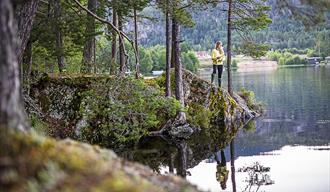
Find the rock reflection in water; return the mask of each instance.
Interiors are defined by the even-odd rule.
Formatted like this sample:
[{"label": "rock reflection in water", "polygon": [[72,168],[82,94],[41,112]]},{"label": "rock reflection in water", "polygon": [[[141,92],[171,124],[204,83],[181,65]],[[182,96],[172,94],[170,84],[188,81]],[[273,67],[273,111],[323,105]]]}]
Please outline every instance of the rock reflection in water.
[{"label": "rock reflection in water", "polygon": [[[164,135],[156,137],[149,137],[142,139],[134,149],[129,149],[125,152],[120,153],[119,156],[129,157],[130,160],[137,161],[148,166],[156,172],[168,174],[176,174],[184,178],[191,175],[187,170],[196,166],[207,158],[212,163],[217,163],[217,168],[213,173],[219,183],[220,187],[224,190],[228,188],[227,182],[229,177],[230,167],[226,166],[226,159],[224,150],[227,146],[231,145],[231,155],[230,159],[232,162],[231,167],[233,186],[234,191],[236,191],[235,179],[234,154],[234,148],[233,141],[239,129],[240,129],[244,126],[243,122],[237,122],[233,124],[220,124],[212,125],[208,128],[204,128],[199,132],[194,134],[188,139],[183,139],[173,138],[167,135]],[[252,120],[249,124],[255,125]]]}]

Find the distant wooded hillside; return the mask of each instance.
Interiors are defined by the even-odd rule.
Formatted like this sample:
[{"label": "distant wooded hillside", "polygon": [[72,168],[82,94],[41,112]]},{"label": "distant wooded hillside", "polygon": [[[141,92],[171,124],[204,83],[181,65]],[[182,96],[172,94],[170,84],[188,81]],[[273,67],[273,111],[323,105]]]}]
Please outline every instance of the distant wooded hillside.
[{"label": "distant wooded hillside", "polygon": [[[317,26],[304,26],[302,22],[288,16],[284,16],[280,14],[273,8],[269,13],[273,21],[269,28],[253,34],[254,41],[261,43],[263,42],[271,45],[273,49],[283,49],[287,48],[306,49],[317,49],[317,47],[330,47],[330,13],[328,16],[326,24],[324,24]],[[194,50],[211,50],[215,41],[220,40],[226,43],[226,14],[223,10],[227,7],[216,6],[193,14],[193,19],[196,25],[192,28],[184,28],[182,34],[183,38],[188,44],[192,45]],[[144,20],[142,23],[141,42],[144,46],[151,46],[159,44],[164,44],[165,39],[164,38],[165,34],[163,17],[159,11],[157,11],[153,8],[148,8],[144,10],[143,14],[154,19],[149,21]],[[239,34],[234,32],[233,36],[234,44],[234,50],[238,51],[238,48],[241,41]],[[323,43],[327,43],[327,45],[319,45]]]}]

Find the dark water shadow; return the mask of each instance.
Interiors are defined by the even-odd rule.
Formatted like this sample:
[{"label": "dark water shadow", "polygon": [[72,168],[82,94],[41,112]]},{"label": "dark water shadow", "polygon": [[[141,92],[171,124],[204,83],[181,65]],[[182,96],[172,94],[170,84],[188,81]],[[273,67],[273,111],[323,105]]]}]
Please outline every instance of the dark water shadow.
[{"label": "dark water shadow", "polygon": [[[173,173],[185,177],[190,174],[187,170],[196,166],[206,159],[213,162],[215,161],[215,154],[229,146],[232,140],[236,137],[238,130],[242,129],[248,123],[238,122],[230,124],[223,124],[212,125],[208,128],[203,129],[199,132],[194,134],[188,139],[175,139],[165,135],[154,137],[146,137],[140,140],[140,142],[134,147],[118,153],[118,155],[132,161],[136,161],[148,166],[156,172],[160,173],[163,168],[167,167],[166,173]],[[252,119],[249,123],[253,121]]]}]

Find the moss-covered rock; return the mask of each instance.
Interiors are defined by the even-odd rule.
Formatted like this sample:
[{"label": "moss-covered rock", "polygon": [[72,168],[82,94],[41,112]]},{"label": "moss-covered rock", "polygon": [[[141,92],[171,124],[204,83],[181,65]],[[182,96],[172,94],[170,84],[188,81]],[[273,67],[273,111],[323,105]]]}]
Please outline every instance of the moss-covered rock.
[{"label": "moss-covered rock", "polygon": [[115,191],[119,192],[134,191],[140,192],[147,191],[197,191],[197,189],[186,181],[175,176],[164,176],[153,173],[150,169],[136,163],[127,162],[117,156],[111,151],[102,149],[98,147],[69,140],[58,141],[33,134],[17,134],[0,132],[0,191],[18,192],[21,191],[78,191],[82,192],[87,191]]},{"label": "moss-covered rock", "polygon": [[[257,115],[257,113],[250,110],[242,98],[237,95],[233,99],[225,90],[213,86],[208,82],[200,78],[191,72],[184,70],[183,75],[184,94],[186,106],[185,108],[181,108],[179,103],[172,97],[164,97],[165,76],[147,80],[138,80],[131,78],[116,77],[95,75],[91,76],[77,75],[58,76],[50,75],[44,77],[37,83],[32,86],[31,91],[31,98],[36,101],[45,117],[45,121],[49,123],[49,131],[51,135],[63,138],[68,137],[114,149],[117,151],[128,145],[134,145],[141,137],[146,135],[151,131],[156,131],[162,128],[169,120],[174,119],[179,111],[186,111],[187,115],[188,123],[196,127],[207,128],[222,123],[231,124],[236,121],[244,121]],[[174,93],[174,76],[172,71],[172,93]],[[186,132],[190,134],[192,130],[188,127],[182,126],[182,128],[187,128]],[[180,132],[180,127],[176,127],[172,132]]]},{"label": "moss-covered rock", "polygon": [[173,98],[165,98],[161,90],[147,84],[142,80],[136,80],[132,78],[126,78],[103,76],[65,76],[57,77],[45,76],[36,84],[32,86],[31,93],[31,97],[36,100],[50,125],[52,131],[51,135],[59,137],[69,137],[106,147],[120,149],[122,143],[128,144],[132,144],[151,131],[157,130],[170,119],[175,117],[178,111],[182,110],[179,103]]},{"label": "moss-covered rock", "polygon": [[[247,105],[244,99],[243,99],[238,95],[234,93],[234,98],[230,96],[228,92],[224,89],[220,88],[214,86],[209,82],[200,78],[196,75],[184,69],[183,74],[183,82],[185,102],[187,108],[188,120],[190,124],[197,126],[205,127],[209,127],[211,124],[216,125],[220,123],[224,123],[228,124],[237,123],[234,121],[245,121],[259,115],[259,113],[250,109]],[[152,85],[156,83],[159,87],[164,89],[165,83],[165,75],[149,81],[154,81],[155,83],[149,83]],[[174,75],[172,70],[171,77],[171,85],[175,84],[174,83]],[[172,93],[174,93],[174,86],[171,86],[172,90]]]}]

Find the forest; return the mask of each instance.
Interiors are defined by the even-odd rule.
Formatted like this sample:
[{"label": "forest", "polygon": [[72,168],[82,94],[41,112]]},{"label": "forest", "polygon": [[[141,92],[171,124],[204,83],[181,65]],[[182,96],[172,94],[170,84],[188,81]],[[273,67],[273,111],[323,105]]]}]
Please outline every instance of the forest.
[{"label": "forest", "polygon": [[[65,71],[77,73],[82,70],[81,64],[85,54],[89,56],[88,60],[94,64],[93,70],[97,73],[110,72],[110,62],[113,68],[119,68],[120,62],[120,52],[119,48],[111,50],[116,47],[111,40],[116,38],[111,28],[107,24],[96,22],[88,31],[85,25],[88,18],[85,12],[72,2],[66,1],[60,1],[58,5],[41,2],[38,6],[35,20],[30,39],[27,45],[30,49],[25,53],[26,63],[33,59],[34,65],[24,67],[25,72],[34,71],[50,72],[59,71],[60,66],[65,66]],[[264,4],[271,7],[269,11],[265,10],[272,22],[267,28],[257,31],[234,30],[232,35],[233,41],[233,54],[252,54],[245,49],[252,49],[246,44],[251,41],[261,44],[268,45],[264,48],[276,50],[291,49],[305,50],[310,49],[309,56],[321,56],[325,57],[329,55],[329,18],[325,18],[326,22],[316,26],[310,23],[305,24],[296,17],[289,17],[290,13],[280,14],[283,9],[276,7],[274,2],[269,1]],[[162,5],[156,2],[141,1],[141,3],[133,4],[125,10],[120,10],[122,15],[122,29],[133,41],[134,37],[134,5],[137,10],[137,26],[142,30],[138,30],[137,41],[140,45],[139,56],[141,60],[141,73],[146,74],[165,69],[165,38],[165,17]],[[182,57],[184,67],[195,73],[199,64],[192,51],[210,51],[217,39],[223,41],[226,45],[226,19],[225,4],[217,4],[212,1],[187,6],[185,12],[181,13],[182,27],[183,52]],[[112,3],[100,1],[95,9],[95,13],[105,20],[113,21]],[[124,41],[127,57],[127,67],[129,71],[134,71],[134,51],[129,42]],[[86,52],[86,37],[94,39],[88,54]],[[60,60],[58,55],[63,55]],[[199,17],[202,13],[203,17]]]},{"label": "forest", "polygon": [[[237,91],[233,72],[234,56],[240,54],[256,58],[267,57],[277,61],[279,65],[304,64],[304,60],[294,54],[329,57],[330,13],[330,4],[328,0],[313,1],[309,0],[294,1],[284,0],[192,0],[186,1],[174,0],[1,0],[0,7],[0,191],[204,191],[187,179],[191,174],[188,170],[204,160],[213,158],[219,168],[225,163],[224,148],[230,145],[231,164],[234,160],[233,140],[244,126],[253,131],[256,126],[253,120],[265,114],[265,105],[258,101],[254,92],[244,89]],[[217,41],[222,41],[224,58],[221,64],[226,67],[222,80],[218,70],[218,84],[198,76],[199,62],[195,51],[211,51]],[[223,190],[228,177],[228,170],[218,169],[216,177]],[[232,175],[232,191],[236,191],[235,179]],[[154,71],[161,71],[162,75],[151,77]],[[161,174],[161,169],[166,169],[167,174]],[[232,164],[231,174],[235,173],[235,168]],[[218,152],[221,156],[221,163],[217,156]],[[220,178],[219,174],[227,174]]]}]

